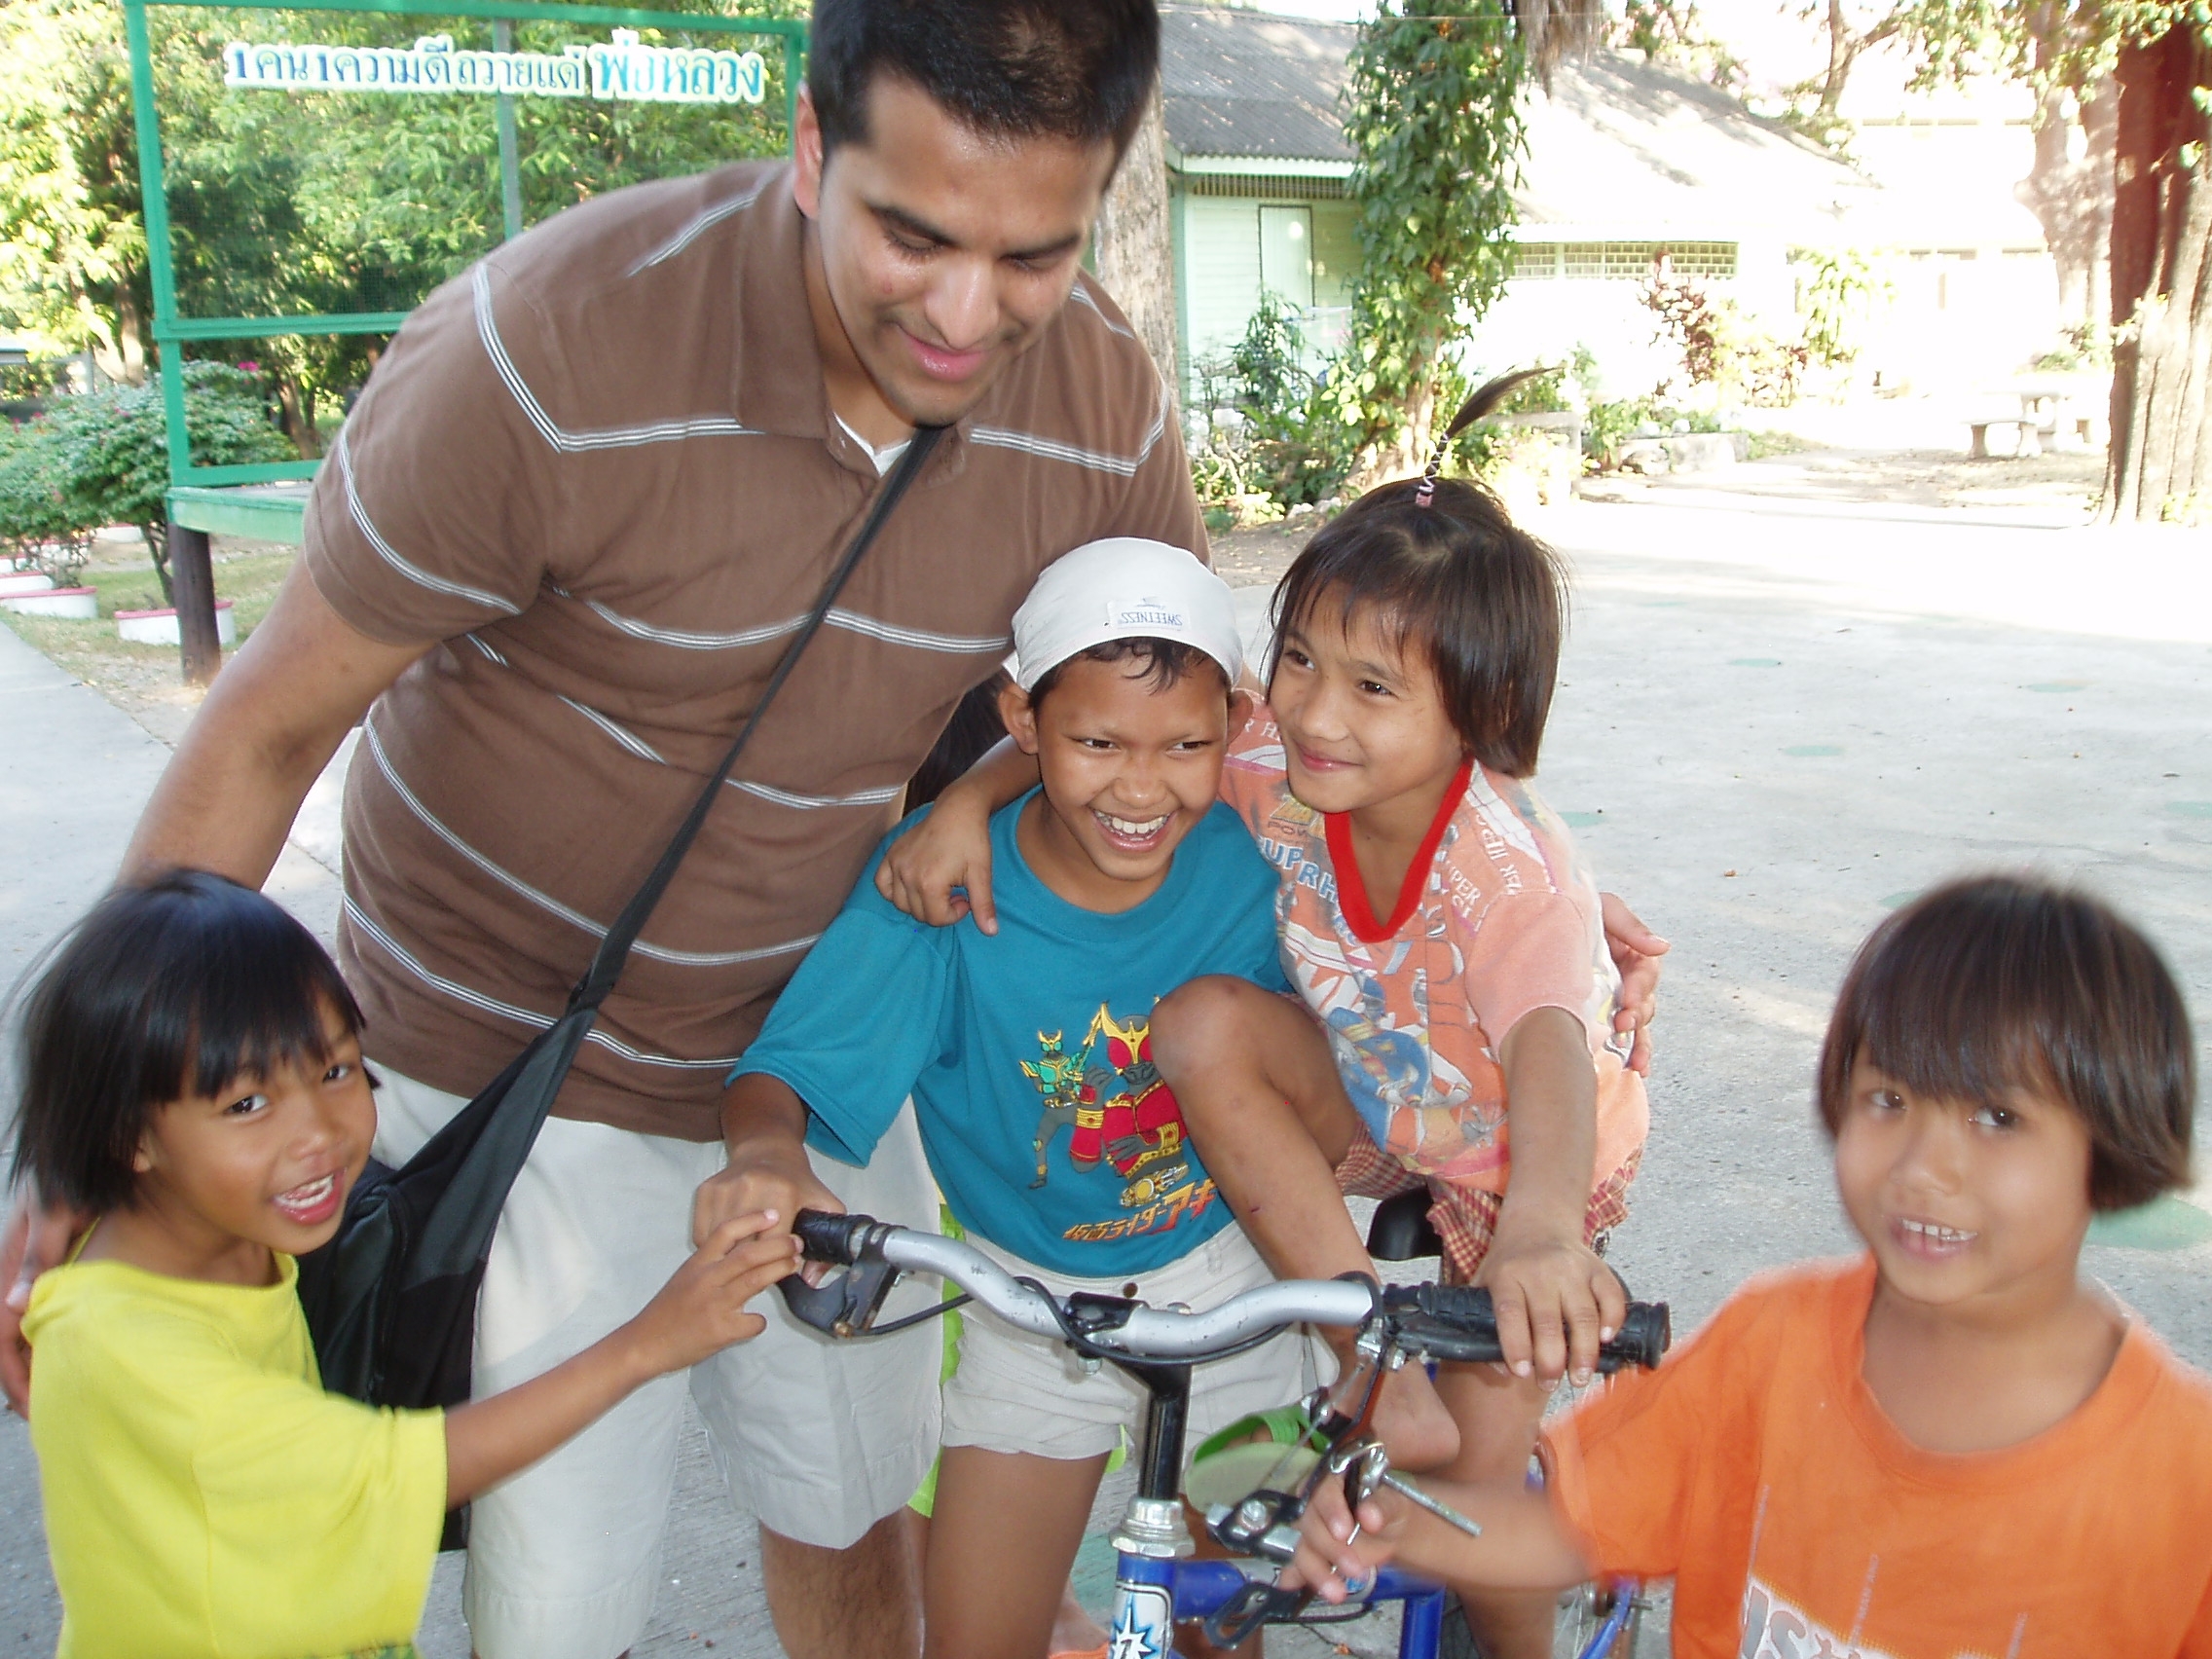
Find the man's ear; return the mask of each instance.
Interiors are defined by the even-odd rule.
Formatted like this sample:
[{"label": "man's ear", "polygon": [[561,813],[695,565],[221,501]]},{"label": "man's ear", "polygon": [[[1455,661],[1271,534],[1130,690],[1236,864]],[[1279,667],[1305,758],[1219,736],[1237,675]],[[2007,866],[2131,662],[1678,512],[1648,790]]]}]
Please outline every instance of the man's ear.
[{"label": "man's ear", "polygon": [[1227,732],[1229,740],[1233,742],[1238,737],[1250,720],[1255,705],[1252,693],[1240,686],[1231,688],[1229,695],[1228,723]]},{"label": "man's ear", "polygon": [[998,706],[1002,721],[1018,748],[1025,754],[1038,755],[1040,747],[1034,707],[1029,693],[1011,681],[999,691]]},{"label": "man's ear", "polygon": [[793,125],[793,152],[794,158],[793,196],[795,203],[803,215],[811,220],[819,218],[822,181],[826,167],[826,154],[819,120],[813,107],[809,90],[802,85],[797,97]]}]

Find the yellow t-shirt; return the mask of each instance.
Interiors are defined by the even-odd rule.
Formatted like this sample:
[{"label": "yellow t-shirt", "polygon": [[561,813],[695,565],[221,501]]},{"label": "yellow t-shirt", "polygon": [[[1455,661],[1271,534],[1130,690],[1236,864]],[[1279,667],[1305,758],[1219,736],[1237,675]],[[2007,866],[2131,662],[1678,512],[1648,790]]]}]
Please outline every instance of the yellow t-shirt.
[{"label": "yellow t-shirt", "polygon": [[379,1410],[323,1391],[296,1291],[296,1264],[280,1254],[278,1282],[260,1288],[171,1278],[109,1261],[75,1262],[38,1279],[22,1325],[33,1351],[30,1430],[40,1468],[49,1547],[64,1608],[57,1659],[316,1659],[410,1645],[421,1617],[445,1509],[446,1470],[442,1413]]}]

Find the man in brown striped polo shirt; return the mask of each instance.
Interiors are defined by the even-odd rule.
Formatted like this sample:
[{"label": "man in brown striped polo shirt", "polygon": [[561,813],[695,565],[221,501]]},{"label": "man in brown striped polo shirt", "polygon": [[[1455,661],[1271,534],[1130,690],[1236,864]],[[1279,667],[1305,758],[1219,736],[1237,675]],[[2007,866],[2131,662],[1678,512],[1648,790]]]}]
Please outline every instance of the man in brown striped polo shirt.
[{"label": "man in brown striped polo shirt", "polygon": [[[1151,0],[819,0],[793,161],[631,188],[570,210],[497,252],[429,298],[395,339],[314,483],[304,556],[265,623],[219,680],[146,812],[128,869],[192,865],[262,881],[308,787],[352,723],[363,726],[346,793],[343,965],[368,1014],[387,1157],[404,1157],[547,1021],[743,717],[913,427],[951,427],[802,660],[639,946],[504,1211],[478,1319],[478,1384],[493,1390],[541,1371],[629,1317],[688,1249],[692,1189],[719,1167],[721,1079],[856,878],[911,774],[966,689],[992,672],[1036,571],[1078,543],[1124,535],[1204,548],[1166,388],[1116,308],[1078,264],[1101,197],[1156,76],[1159,23]],[[795,1659],[913,1654],[915,1595],[897,1514],[936,1450],[936,1335],[835,1350],[786,1321],[689,1379],[732,1486],[760,1517],[771,1610]],[[466,1606],[484,1659],[609,1659],[641,1635],[652,1600],[682,1396],[674,1381],[476,1504]],[[908,1161],[830,1177],[853,1207],[928,1224],[936,1202],[908,1128]],[[865,1041],[866,986],[854,986],[855,1041]]]}]

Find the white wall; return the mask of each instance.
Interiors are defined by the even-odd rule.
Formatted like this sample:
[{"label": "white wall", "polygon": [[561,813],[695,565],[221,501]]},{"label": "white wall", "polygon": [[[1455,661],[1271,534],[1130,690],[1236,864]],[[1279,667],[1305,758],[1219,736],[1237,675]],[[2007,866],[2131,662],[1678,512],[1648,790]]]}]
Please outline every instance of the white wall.
[{"label": "white wall", "polygon": [[1184,327],[1182,359],[1187,365],[1222,357],[1241,339],[1261,293],[1261,205],[1297,205],[1310,212],[1313,304],[1321,313],[1319,331],[1326,333],[1347,300],[1349,276],[1358,257],[1355,234],[1356,206],[1340,199],[1302,201],[1291,196],[1221,197],[1187,195],[1180,198],[1184,242],[1181,252]]}]

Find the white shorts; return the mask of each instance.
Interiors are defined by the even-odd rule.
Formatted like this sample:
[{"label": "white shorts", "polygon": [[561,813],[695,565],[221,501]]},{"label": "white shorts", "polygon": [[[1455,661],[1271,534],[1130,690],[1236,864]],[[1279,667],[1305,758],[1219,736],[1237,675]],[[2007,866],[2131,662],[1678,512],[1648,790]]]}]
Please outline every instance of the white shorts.
[{"label": "white shorts", "polygon": [[[1022,1331],[974,1306],[964,1309],[958,1367],[943,1388],[943,1444],[1071,1460],[1106,1454],[1142,1423],[1146,1402],[1144,1386],[1109,1363],[1088,1374],[1067,1344]],[[1185,1452],[1246,1415],[1295,1403],[1335,1375],[1334,1361],[1324,1344],[1303,1329],[1293,1329],[1247,1352],[1195,1368]],[[1232,1224],[1188,1255],[1151,1272],[1113,1278],[1077,1278],[1037,1268],[969,1235],[968,1241],[1016,1274],[1033,1277],[1060,1294],[1081,1290],[1136,1297],[1157,1308],[1180,1303],[1200,1311],[1275,1277],[1238,1227]]]},{"label": "white shorts", "polygon": [[[463,1601],[475,1651],[485,1659],[612,1659],[644,1634],[660,1575],[660,1542],[674,1479],[683,1393],[687,1383],[732,1498],[779,1535],[842,1549],[904,1504],[930,1466],[937,1445],[940,1338],[934,1322],[888,1338],[836,1344],[796,1323],[771,1289],[752,1305],[769,1320],[762,1335],[641,1389],[558,1452],[474,1499]],[[509,1196],[495,1237],[478,1310],[473,1389],[479,1397],[516,1385],[577,1353],[636,1314],[689,1254],[693,1191],[725,1163],[722,1147],[549,1118]],[[866,1170],[815,1159],[816,1175],[855,1211],[936,1232],[939,1203],[908,1108],[883,1139]],[[380,1067],[378,1158],[398,1164],[465,1102]],[[892,1309],[927,1307],[939,1292],[933,1280],[901,1286]]]}]

